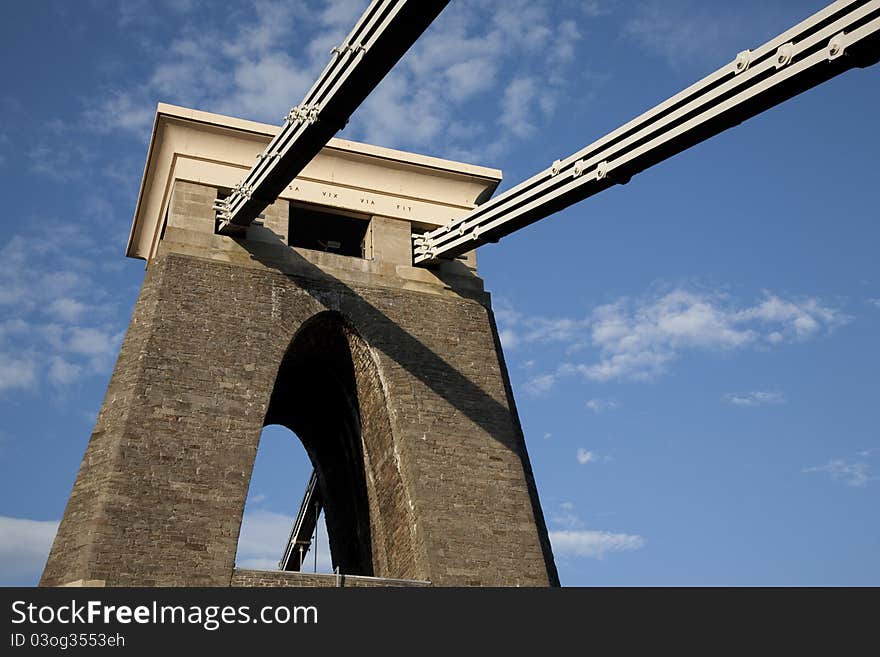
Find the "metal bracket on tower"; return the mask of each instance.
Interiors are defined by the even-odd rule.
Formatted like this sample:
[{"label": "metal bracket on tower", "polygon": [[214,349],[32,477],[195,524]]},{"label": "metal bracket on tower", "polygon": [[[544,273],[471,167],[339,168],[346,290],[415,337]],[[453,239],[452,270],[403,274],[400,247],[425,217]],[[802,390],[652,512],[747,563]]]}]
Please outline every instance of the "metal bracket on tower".
[{"label": "metal bracket on tower", "polygon": [[228,221],[229,209],[229,204],[228,199],[219,199],[215,200],[212,208],[216,212],[217,218],[220,222]]},{"label": "metal bracket on tower", "polygon": [[265,152],[257,154],[256,159],[258,162],[264,159],[280,157],[281,153],[278,151],[273,151],[275,152],[267,153]]}]

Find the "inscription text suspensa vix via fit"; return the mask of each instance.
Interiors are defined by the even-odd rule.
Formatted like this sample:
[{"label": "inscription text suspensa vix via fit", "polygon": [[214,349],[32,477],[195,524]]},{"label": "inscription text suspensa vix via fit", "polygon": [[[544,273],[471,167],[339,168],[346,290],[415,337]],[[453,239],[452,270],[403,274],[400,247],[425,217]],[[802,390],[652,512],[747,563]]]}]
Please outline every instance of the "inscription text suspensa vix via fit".
[{"label": "inscription text suspensa vix via fit", "polygon": [[[377,0],[372,2],[304,99],[288,113],[281,128],[164,104],[158,106],[126,255],[147,260],[146,276],[101,409],[40,583],[44,585],[379,586],[558,586],[558,578],[489,299],[476,269],[476,248],[567,207],[851,68],[873,65],[880,57],[880,0],[838,0],[755,50],[742,50],[730,63],[649,111],[489,201],[502,176],[498,170],[333,138],[335,133],[448,3],[440,0]],[[299,436],[315,468],[277,571],[236,570],[234,561],[247,491],[262,427],[283,424]],[[319,511],[325,512],[335,575],[306,574],[300,570]]]}]

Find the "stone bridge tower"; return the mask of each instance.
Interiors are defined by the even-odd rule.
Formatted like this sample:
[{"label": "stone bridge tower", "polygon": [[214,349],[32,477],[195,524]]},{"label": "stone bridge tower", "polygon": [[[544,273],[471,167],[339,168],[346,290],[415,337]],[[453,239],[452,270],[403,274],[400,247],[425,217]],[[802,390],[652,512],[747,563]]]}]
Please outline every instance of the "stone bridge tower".
[{"label": "stone bridge tower", "polygon": [[334,564],[353,581],[374,585],[414,579],[436,585],[558,585],[557,575],[487,293],[477,275],[475,254],[430,270],[412,267],[411,233],[449,222],[492,194],[500,179],[500,171],[334,139],[245,234],[234,238],[215,234],[214,201],[237,183],[277,130],[272,126],[160,104],[126,255],[147,260],[146,276],[99,415],[42,578],[41,585],[316,585],[314,575],[236,570],[234,562],[245,500],[263,425],[284,424],[300,437],[318,474]]}]

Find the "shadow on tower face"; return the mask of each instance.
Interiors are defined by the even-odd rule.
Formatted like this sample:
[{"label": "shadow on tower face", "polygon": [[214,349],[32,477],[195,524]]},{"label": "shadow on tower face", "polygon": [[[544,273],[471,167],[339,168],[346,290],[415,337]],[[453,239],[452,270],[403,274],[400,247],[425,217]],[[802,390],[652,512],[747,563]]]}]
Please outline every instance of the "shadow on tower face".
[{"label": "shadow on tower face", "polygon": [[264,423],[288,427],[299,436],[318,474],[334,566],[344,573],[373,575],[370,517],[362,445],[362,426],[357,384],[349,341],[359,339],[338,313],[326,312],[313,317],[302,326],[292,341],[281,363]]},{"label": "shadow on tower face", "polygon": [[[344,317],[357,317],[357,334],[366,350],[375,349],[387,356],[515,456],[521,466],[548,578],[552,586],[559,583],[547,532],[506,369],[492,310],[475,305],[484,322],[488,319],[500,371],[504,402],[492,395],[377,308],[352,287],[309,261],[277,236],[270,243],[235,239],[257,262],[292,278],[304,277],[316,283],[304,288],[325,306],[337,307],[340,313],[322,313],[311,328],[308,321],[293,340],[279,372],[265,422],[286,425],[300,436],[317,469],[327,509],[327,519],[334,564],[346,572],[396,576],[407,569],[396,559],[409,560],[416,547],[397,545],[393,527],[381,527],[381,518],[402,517],[403,499],[386,502],[390,508],[371,515],[365,500],[376,509],[377,500],[364,496],[364,455],[356,462],[360,445],[357,433],[362,414],[359,404],[365,389],[383,390],[377,377],[370,385],[352,385],[351,347],[343,344],[354,331],[345,327]],[[455,276],[443,280],[463,297],[473,296],[473,290],[457,290]],[[468,327],[444,326],[443,333],[453,336]],[[443,326],[444,316],[429,317],[430,321]],[[326,437],[325,429],[331,425],[338,435]],[[339,454],[324,456],[324,448],[331,452],[331,445]],[[301,336],[303,353],[298,355],[296,345]],[[329,305],[323,295],[337,296]],[[372,571],[368,566],[371,548],[373,555]],[[288,266],[277,259],[281,253]],[[342,490],[332,491],[338,481]],[[327,356],[331,350],[342,355]],[[364,445],[369,438],[361,432]]]},{"label": "shadow on tower face", "polygon": [[[340,302],[344,314],[359,318],[357,331],[370,346],[379,349],[460,412],[506,446],[517,451],[521,449],[521,441],[502,435],[498,428],[509,422],[514,403],[503,359],[501,363],[509,408],[493,397],[364,298],[348,284],[312,263],[292,248],[279,236],[262,227],[263,234],[272,233],[275,241],[270,242],[264,237],[259,244],[246,239],[232,238],[249,253],[252,259],[293,279],[302,276],[313,281],[323,282],[344,293]],[[269,255],[273,250],[277,253],[284,253],[287,259],[294,262],[296,273],[292,273]],[[472,290],[456,288],[455,276],[443,281],[454,291],[466,298],[474,296]],[[486,308],[493,330],[496,352],[502,354],[492,311]],[[440,325],[444,323],[444,317],[438,316],[430,319]],[[462,327],[448,326],[449,334],[455,334]],[[306,288],[317,298],[311,287]]]}]

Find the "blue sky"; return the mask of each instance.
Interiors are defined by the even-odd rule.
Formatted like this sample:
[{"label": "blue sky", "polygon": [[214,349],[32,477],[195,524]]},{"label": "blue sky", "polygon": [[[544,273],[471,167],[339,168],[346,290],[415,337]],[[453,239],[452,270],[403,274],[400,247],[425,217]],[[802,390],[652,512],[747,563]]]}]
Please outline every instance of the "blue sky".
[{"label": "blue sky", "polygon": [[[878,430],[880,303],[877,106],[880,101],[880,67],[849,72],[631,180],[480,251],[480,272],[492,294],[524,431],[564,585],[880,585],[880,434]],[[123,258],[156,102],[163,101],[277,124],[302,95],[367,3],[357,1],[232,3],[79,1],[5,5],[0,30],[4,83],[0,96],[0,189],[4,203],[0,276],[0,584],[35,584],[76,474],[142,279],[144,263]],[[455,0],[341,133],[348,138],[500,167],[509,186],[579,148],[822,7],[817,0],[506,2]],[[290,433],[269,427],[264,433],[245,517],[239,564],[268,567],[276,560],[309,472],[305,453]],[[327,568],[327,544],[322,545],[318,567]]]}]

